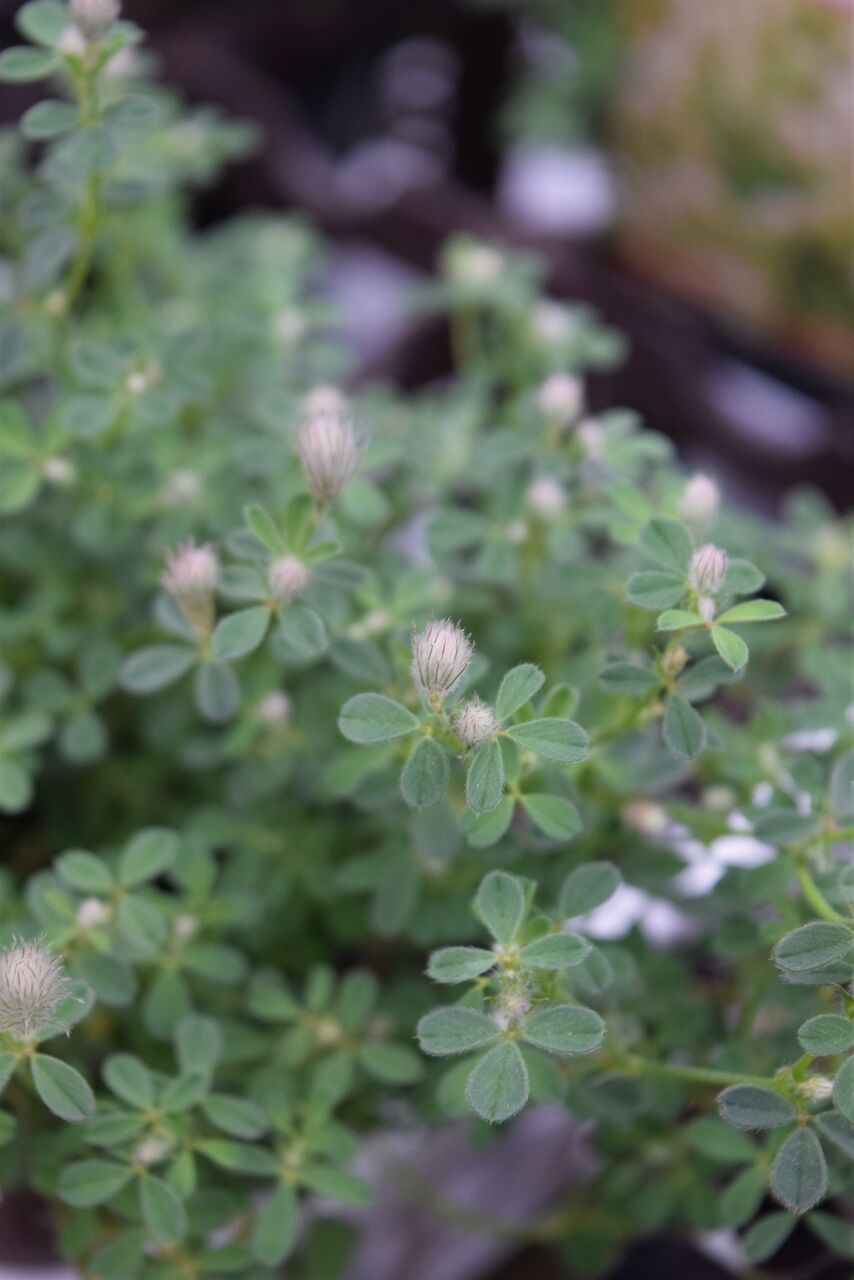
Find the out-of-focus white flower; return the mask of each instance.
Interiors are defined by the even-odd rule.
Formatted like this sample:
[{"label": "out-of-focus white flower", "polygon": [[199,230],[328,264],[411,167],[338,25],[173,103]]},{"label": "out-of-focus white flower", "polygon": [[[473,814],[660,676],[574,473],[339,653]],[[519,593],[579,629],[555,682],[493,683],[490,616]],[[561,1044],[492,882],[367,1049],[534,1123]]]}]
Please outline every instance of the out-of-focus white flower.
[{"label": "out-of-focus white flower", "polygon": [[274,329],[276,336],[283,345],[290,347],[299,343],[305,335],[308,327],[305,315],[301,310],[295,307],[287,307],[278,312],[274,321]]},{"label": "out-of-focus white flower", "polygon": [[638,798],[628,802],[622,807],[621,814],[624,823],[631,829],[644,836],[653,837],[660,835],[665,829],[668,823],[668,816],[666,810],[660,805],[655,802],[642,798]]},{"label": "out-of-focus white flower", "polygon": [[126,386],[129,393],[135,396],[143,394],[157,384],[162,376],[162,368],[158,360],[151,360],[143,368],[132,371],[126,379]]},{"label": "out-of-focus white flower", "polygon": [[198,500],[202,492],[202,482],[197,473],[189,469],[178,469],[168,476],[161,492],[161,501],[164,506],[170,508],[193,504]]},{"label": "out-of-focus white flower", "polygon": [[463,629],[448,619],[430,621],[423,631],[412,633],[412,674],[421,691],[426,695],[444,696],[451,692],[461,680],[469,666],[474,652],[474,645]]},{"label": "out-of-focus white flower", "polygon": [[466,239],[451,245],[445,259],[447,273],[450,278],[458,283],[473,286],[488,286],[496,283],[506,268],[506,258],[495,246]]},{"label": "out-of-focus white flower", "polygon": [[459,737],[470,747],[478,745],[491,737],[497,728],[497,723],[492,707],[475,697],[465,703],[458,713],[454,721],[454,728]]},{"label": "out-of-focus white flower", "polygon": [[67,487],[75,482],[77,475],[76,468],[70,460],[62,457],[48,457],[42,465],[42,473],[48,482],[59,487]]},{"label": "out-of-focus white flower", "polygon": [[694,527],[704,527],[711,524],[717,515],[720,505],[720,491],[716,482],[710,477],[702,473],[696,473],[687,482],[679,499],[678,507],[680,516]]},{"label": "out-of-focus white flower", "polygon": [[55,1015],[60,1005],[70,994],[70,984],[64,974],[63,961],[41,941],[19,941],[15,940],[0,953],[0,1032],[5,1033],[20,1041],[27,1040],[55,1025]]},{"label": "out-of-focus white flower", "polygon": [[140,1140],[134,1149],[132,1158],[135,1163],[147,1166],[157,1164],[166,1158],[175,1147],[175,1138],[165,1135],[149,1135]]},{"label": "out-of-focus white flower", "polygon": [[549,376],[540,386],[536,395],[536,404],[543,416],[551,423],[562,428],[568,427],[574,423],[582,411],[584,399],[583,381],[574,375],[558,373]]},{"label": "out-of-focus white flower", "polygon": [[76,915],[76,922],[78,926],[85,929],[95,927],[104,923],[110,918],[110,911],[107,905],[99,899],[94,897],[87,897],[80,903]]},{"label": "out-of-focus white flower", "polygon": [[271,727],[283,727],[289,722],[292,712],[292,701],[288,694],[281,690],[276,690],[267,694],[260,700],[255,709],[255,718],[262,723]]},{"label": "out-of-focus white flower", "polygon": [[529,485],[526,494],[526,500],[529,507],[541,520],[548,521],[553,519],[559,515],[566,509],[568,500],[565,489],[558,481],[551,477],[545,476],[536,479]]},{"label": "out-of-focus white flower", "polygon": [[311,577],[310,571],[303,561],[292,555],[284,555],[271,561],[268,571],[268,586],[273,600],[280,605],[287,604],[306,592],[310,583]]},{"label": "out-of-focus white flower", "polygon": [[198,931],[199,925],[197,918],[193,915],[184,913],[177,916],[173,923],[173,933],[176,940],[180,942],[188,942],[195,936]]},{"label": "out-of-focus white flower", "polygon": [[93,42],[100,40],[119,17],[120,9],[119,0],[70,0],[70,13],[74,23],[86,41]]},{"label": "out-of-focus white flower", "polygon": [[349,402],[343,392],[335,386],[327,384],[320,384],[311,389],[303,398],[301,404],[301,417],[305,419],[318,415],[328,415],[346,417],[349,413]]},{"label": "out-of-focus white flower", "polygon": [[590,462],[599,462],[604,458],[605,448],[605,434],[600,424],[591,418],[586,418],[579,423],[576,429],[576,435],[580,443],[585,456]]},{"label": "out-of-focus white flower", "polygon": [[804,1099],[810,1102],[819,1102],[827,1100],[832,1096],[833,1088],[833,1080],[823,1075],[813,1074],[798,1084],[798,1091]]},{"label": "out-of-focus white flower", "polygon": [[325,507],[335,500],[358,466],[360,450],[352,420],[338,413],[313,412],[305,420],[298,431],[297,447],[310,490],[316,502]]},{"label": "out-of-focus white flower", "polygon": [[715,595],[722,589],[728,566],[728,557],[726,552],[713,544],[709,543],[703,545],[693,553],[689,570],[689,580],[694,589],[706,595]]},{"label": "out-of-focus white flower", "polygon": [[546,346],[554,346],[563,344],[569,339],[574,327],[572,316],[566,307],[550,299],[545,299],[536,304],[533,312],[531,325],[534,336]]},{"label": "out-of-focus white flower", "polygon": [[213,615],[213,594],[219,579],[219,560],[211,544],[197,545],[190,540],[167,554],[166,568],[161,578],[162,586],[174,600],[185,617],[196,630],[203,633],[210,629]]},{"label": "out-of-focus white flower", "polygon": [[710,623],[714,620],[715,614],[715,602],[711,597],[705,596],[699,599],[697,603],[697,610],[704,622]]},{"label": "out-of-focus white flower", "polygon": [[522,518],[511,521],[506,530],[506,536],[511,545],[518,546],[524,544],[528,537],[529,533],[528,524]]}]

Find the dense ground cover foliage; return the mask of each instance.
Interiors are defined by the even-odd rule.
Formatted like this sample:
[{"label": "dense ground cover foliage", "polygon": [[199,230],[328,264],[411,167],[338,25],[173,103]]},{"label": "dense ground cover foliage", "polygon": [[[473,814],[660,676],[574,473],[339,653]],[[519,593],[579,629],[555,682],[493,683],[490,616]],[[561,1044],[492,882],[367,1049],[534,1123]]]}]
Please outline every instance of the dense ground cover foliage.
[{"label": "dense ground cover foliage", "polygon": [[844,528],[817,494],[794,494],[779,525],[722,509],[714,481],[681,472],[667,443],[624,409],[588,413],[583,374],[620,359],[621,340],[586,310],[542,297],[537,262],[460,237],[418,303],[447,313],[457,362],[454,377],[412,398],[378,387],[351,399],[337,389],[347,365],[316,289],[323,249],[300,220],[254,215],[200,234],[189,227],[186,193],[246,143],[246,131],[201,110],[188,114],[149,78],[140,33],[105,0],[34,0],[17,17],[26,44],[0,55],[3,80],[50,82],[50,92],[2,142],[2,410],[0,414],[0,805],[8,820],[0,893],[1,1181],[30,1184],[51,1201],[61,1250],[85,1275],[110,1280],[270,1276],[287,1257],[295,1276],[332,1278],[345,1263],[354,1233],[330,1226],[336,1204],[365,1205],[371,1186],[351,1169],[361,1134],[467,1115],[479,1143],[531,1102],[558,1101],[593,1124],[602,1170],[535,1230],[593,1274],[630,1238],[656,1228],[743,1228],[750,1258],[770,1257],[801,1214],[828,1246],[852,1257],[851,1227],[831,1211],[850,1197],[854,1125],[854,877],[843,853],[853,820]]}]

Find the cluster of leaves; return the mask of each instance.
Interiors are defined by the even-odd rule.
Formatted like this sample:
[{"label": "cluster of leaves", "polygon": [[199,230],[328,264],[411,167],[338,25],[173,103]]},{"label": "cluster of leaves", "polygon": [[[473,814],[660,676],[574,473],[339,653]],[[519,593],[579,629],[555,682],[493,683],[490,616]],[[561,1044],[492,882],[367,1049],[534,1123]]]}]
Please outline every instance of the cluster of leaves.
[{"label": "cluster of leaves", "polygon": [[[370,1187],[350,1169],[360,1136],[387,1125],[473,1114],[472,1125],[507,1121],[528,1102],[559,1102],[590,1124],[601,1170],[532,1233],[571,1251],[574,1265],[601,1272],[625,1242],[653,1226],[742,1228],[750,1257],[770,1257],[797,1215],[843,1256],[854,1253],[841,1210],[852,1190],[852,875],[840,852],[854,820],[846,602],[847,530],[817,494],[793,494],[778,526],[693,503],[669,445],[626,410],[588,411],[580,378],[619,359],[621,341],[588,310],[544,298],[537,262],[463,237],[451,242],[421,303],[447,313],[458,363],[454,377],[407,398],[382,385],[336,401],[368,437],[357,470],[331,503],[312,497],[293,442],[314,388],[343,379],[349,366],[322,295],[321,248],[299,220],[252,216],[198,234],[189,227],[182,193],[248,142],[245,129],[181,107],[149,78],[139,30],[123,20],[87,42],[59,0],[35,0],[18,14],[25,45],[0,56],[5,81],[51,80],[51,91],[1,143],[3,310],[0,320],[0,798],[7,855],[0,881],[0,945],[40,937],[64,962],[70,985],[49,1026],[23,1041],[1,1030],[0,1184],[27,1181],[53,1200],[62,1255],[99,1280],[271,1276],[284,1258],[304,1280],[339,1276],[356,1239],[333,1205],[364,1206]],[[167,553],[189,539],[215,545],[220,569],[202,628],[158,585]],[[413,639],[457,617],[474,640],[466,670],[441,695],[413,677]],[[724,580],[700,597],[690,566],[709,539],[730,557]],[[270,566],[285,557],[303,567],[300,593],[273,591]],[[437,1008],[433,984],[469,984],[457,1004]],[[664,946],[654,928],[661,918],[678,924]],[[786,1211],[761,1214],[768,1186]]]}]

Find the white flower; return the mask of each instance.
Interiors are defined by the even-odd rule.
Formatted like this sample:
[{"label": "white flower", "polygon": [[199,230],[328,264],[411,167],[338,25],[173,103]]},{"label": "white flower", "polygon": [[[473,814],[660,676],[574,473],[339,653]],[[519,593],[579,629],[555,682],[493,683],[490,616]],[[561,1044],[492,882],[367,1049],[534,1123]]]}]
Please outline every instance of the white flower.
[{"label": "white flower", "polygon": [[714,620],[715,614],[715,601],[709,596],[699,597],[697,604],[697,609],[704,622],[710,623]]},{"label": "white flower", "polygon": [[310,490],[317,503],[322,506],[330,505],[357,469],[360,451],[352,421],[339,413],[313,412],[306,418],[297,435],[297,447]]},{"label": "white flower", "polygon": [[833,1081],[826,1076],[816,1074],[808,1077],[799,1084],[798,1090],[803,1098],[810,1102],[818,1102],[827,1100],[832,1096],[833,1088]]},{"label": "white flower", "polygon": [[474,648],[472,641],[461,628],[448,619],[432,620],[422,632],[412,632],[412,674],[418,686],[425,695],[432,694],[442,696],[451,692],[463,677],[472,659]]},{"label": "white flower", "polygon": [[505,270],[506,262],[503,254],[493,246],[466,238],[451,245],[446,258],[447,271],[450,278],[460,283],[475,286],[487,286],[496,283]]},{"label": "white flower", "polygon": [[696,473],[686,484],[680,497],[678,507],[680,516],[692,525],[701,526],[711,524],[718,513],[720,502],[720,491],[715,481],[704,473]]},{"label": "white flower", "polygon": [[0,953],[0,1032],[7,1033],[17,1040],[26,1040],[55,1025],[55,1015],[59,1006],[70,994],[70,984],[64,973],[62,959],[56,955],[41,941],[15,941]]},{"label": "white flower", "polygon": [[716,595],[723,585],[728,566],[728,558],[725,551],[710,543],[702,546],[695,551],[692,557],[689,570],[689,580],[694,589],[706,595]]},{"label": "white flower", "polygon": [[176,940],[180,942],[188,942],[195,936],[198,931],[198,920],[193,915],[184,913],[177,916],[173,923],[173,933]]},{"label": "white flower", "polygon": [[197,473],[189,469],[178,469],[169,475],[161,492],[161,502],[166,507],[179,507],[195,503],[202,494],[202,482]]},{"label": "white flower", "polygon": [[82,928],[91,928],[104,923],[109,919],[110,911],[106,904],[96,897],[87,897],[79,905],[76,916],[76,923]]},{"label": "white flower", "polygon": [[292,711],[292,702],[288,694],[281,690],[275,690],[264,696],[255,707],[255,718],[260,722],[271,727],[280,727],[286,725],[290,719]]},{"label": "white flower", "polygon": [[42,474],[48,482],[59,487],[65,487],[74,483],[77,473],[73,463],[66,458],[55,456],[46,458],[42,466]]},{"label": "white flower", "polygon": [[145,1166],[153,1165],[162,1161],[173,1149],[175,1145],[175,1139],[168,1135],[157,1135],[151,1134],[141,1139],[134,1149],[132,1157],[134,1162]]},{"label": "white flower", "polygon": [[498,998],[492,1015],[495,1022],[504,1029],[516,1026],[524,1018],[531,1008],[531,1001],[528,993],[523,987],[514,985],[503,990]]},{"label": "white flower", "polygon": [[546,522],[558,516],[567,508],[567,495],[565,490],[559,482],[551,477],[544,476],[533,481],[529,486],[526,493],[526,499],[527,503],[537,516]]},{"label": "white flower", "polygon": [[458,713],[454,721],[454,727],[457,734],[468,746],[473,747],[489,739],[497,729],[497,723],[492,707],[475,697],[465,703]]},{"label": "white flower", "polygon": [[307,328],[305,316],[298,308],[290,307],[280,311],[275,318],[274,327],[277,338],[286,346],[296,345],[305,335]]},{"label": "white flower", "polygon": [[593,463],[603,460],[605,449],[605,436],[600,424],[591,418],[585,418],[577,427],[576,434],[586,458]]},{"label": "white flower", "polygon": [[661,805],[647,799],[639,798],[626,802],[621,811],[621,815],[627,826],[641,835],[654,837],[660,835],[667,825],[668,818],[666,811]]},{"label": "white flower", "polygon": [[311,576],[309,569],[301,560],[291,555],[285,555],[272,560],[268,569],[268,585],[273,600],[278,604],[287,604],[306,592],[309,585]]},{"label": "white flower", "polygon": [[87,41],[93,42],[101,39],[117,19],[120,12],[119,0],[70,0],[70,12],[74,23]]},{"label": "white flower", "polygon": [[540,385],[536,397],[537,407],[545,418],[557,426],[568,427],[576,420],[583,408],[583,384],[581,379],[572,375],[558,373],[550,376]]},{"label": "white flower", "polygon": [[565,343],[573,330],[573,322],[568,308],[550,299],[544,299],[535,306],[532,318],[532,330],[536,338],[548,346]]},{"label": "white flower", "polygon": [[518,546],[524,544],[528,537],[529,533],[529,529],[527,523],[522,519],[515,519],[507,526],[506,533],[507,538],[511,545]]},{"label": "white flower", "polygon": [[197,545],[191,540],[167,554],[166,568],[161,578],[162,585],[175,601],[188,621],[198,630],[204,631],[208,629],[212,620],[212,599],[219,577],[219,562],[215,551],[209,544]]},{"label": "white flower", "polygon": [[349,405],[346,397],[337,387],[330,385],[322,384],[314,387],[304,396],[301,406],[301,417],[308,418],[318,415],[337,415],[345,418],[349,412]]}]

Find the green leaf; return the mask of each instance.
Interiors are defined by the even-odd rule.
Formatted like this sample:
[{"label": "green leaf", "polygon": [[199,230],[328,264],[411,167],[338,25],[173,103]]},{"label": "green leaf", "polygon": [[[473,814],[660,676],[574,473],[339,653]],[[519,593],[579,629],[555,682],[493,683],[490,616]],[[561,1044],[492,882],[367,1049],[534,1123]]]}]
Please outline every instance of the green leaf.
[{"label": "green leaf", "polygon": [[846,1119],[854,1123],[854,1057],[849,1057],[835,1077],[833,1088],[833,1100],[836,1106]]},{"label": "green leaf", "polygon": [[136,888],[161,875],[174,864],[178,848],[178,836],[168,828],[152,827],[138,832],[125,846],[120,857],[118,870],[120,884],[126,889]]},{"label": "green leaf", "polygon": [[773,949],[773,957],[778,966],[786,971],[799,972],[820,969],[848,954],[854,946],[854,932],[845,925],[819,921],[815,921],[800,927],[784,936]]},{"label": "green leaf", "polygon": [[499,1026],[484,1014],[471,1008],[449,1006],[434,1010],[421,1018],[417,1027],[417,1035],[422,1051],[432,1056],[446,1056],[470,1052],[491,1043],[499,1034]]},{"label": "green leaf", "polygon": [[269,1127],[264,1111],[255,1103],[248,1099],[221,1094],[212,1094],[202,1100],[201,1109],[212,1125],[234,1137],[246,1139],[254,1139],[263,1135]]},{"label": "green leaf", "polygon": [[686,572],[693,550],[693,540],[687,527],[678,521],[657,517],[650,520],[643,528],[640,535],[640,545],[643,551],[668,571],[681,576]]},{"label": "green leaf", "polygon": [[49,1110],[60,1118],[72,1123],[85,1121],[93,1114],[95,1107],[94,1095],[85,1079],[73,1068],[64,1062],[51,1056],[36,1054],[30,1060],[32,1079],[41,1100]]},{"label": "green leaf", "polygon": [[723,593],[742,595],[749,594],[761,588],[765,581],[765,575],[752,563],[743,559],[734,558],[729,560],[723,587]]},{"label": "green leaf", "polygon": [[196,660],[195,651],[187,646],[174,644],[163,644],[151,646],[138,650],[125,659],[120,669],[119,682],[124,689],[130,692],[143,695],[153,693],[174,683],[192,667]]},{"label": "green leaf", "polygon": [[659,615],[657,622],[657,630],[667,632],[703,625],[703,620],[698,613],[689,610],[669,609]]},{"label": "green leaf", "polygon": [[287,552],[287,544],[273,519],[263,506],[254,504],[247,506],[244,510],[244,519],[248,527],[260,542],[275,554],[280,555]]},{"label": "green leaf", "polygon": [[90,1207],[107,1202],[126,1186],[132,1176],[132,1169],[126,1165],[103,1159],[85,1159],[66,1166],[59,1175],[58,1196],[66,1203],[76,1207]]},{"label": "green leaf", "polygon": [[0,81],[19,83],[42,79],[51,74],[58,64],[58,59],[52,51],[21,46],[15,46],[0,53]]},{"label": "green leaf", "polygon": [[14,1072],[18,1062],[18,1056],[10,1051],[0,1050],[0,1094],[4,1090]]},{"label": "green leaf", "polygon": [[718,625],[714,625],[711,629],[712,640],[719,655],[733,671],[738,671],[746,666],[749,656],[748,646],[736,633]]},{"label": "green leaf", "polygon": [[591,945],[586,939],[575,933],[559,932],[546,934],[529,943],[520,950],[520,964],[526,968],[550,970],[557,970],[571,967],[582,962],[591,953]]},{"label": "green leaf", "polygon": [[325,625],[322,619],[314,610],[299,602],[290,604],[280,615],[277,630],[277,635],[283,657],[287,660],[297,662],[306,662],[322,654],[328,646],[328,638]]},{"label": "green leaf", "polygon": [[720,1198],[719,1207],[718,1225],[726,1227],[738,1227],[753,1219],[765,1195],[766,1189],[766,1175],[764,1170],[754,1167],[749,1167],[742,1170],[728,1186]]},{"label": "green leaf", "polygon": [[758,1264],[770,1259],[779,1249],[794,1229],[795,1219],[786,1213],[777,1212],[768,1214],[757,1220],[746,1234],[743,1241],[744,1251],[749,1261]]},{"label": "green leaf", "polygon": [[442,799],[447,789],[449,773],[448,753],[431,738],[423,738],[416,746],[402,772],[400,782],[403,798],[409,807],[417,809],[430,809]]},{"label": "green leaf", "polygon": [[366,1181],[343,1171],[323,1166],[305,1168],[301,1172],[302,1182],[312,1190],[319,1194],[349,1205],[360,1207],[370,1204],[373,1197],[372,1187]]},{"label": "green leaf", "polygon": [[789,1123],[795,1119],[796,1113],[795,1108],[789,1100],[772,1090],[750,1085],[735,1085],[724,1089],[717,1099],[718,1107],[721,1117],[730,1124],[740,1129],[757,1130],[773,1129]]},{"label": "green leaf", "polygon": [[155,1094],[153,1077],[147,1067],[133,1055],[122,1053],[110,1056],[104,1064],[102,1071],[105,1082],[114,1094],[133,1107],[143,1110],[149,1109],[154,1103]]},{"label": "green leaf", "polygon": [[187,1074],[199,1072],[212,1075],[222,1054],[223,1044],[223,1035],[221,1027],[213,1018],[192,1014],[183,1018],[178,1025],[175,1035],[177,1058],[182,1072]]},{"label": "green leaf", "polygon": [[678,603],[686,594],[687,586],[685,575],[652,570],[637,572],[630,577],[627,586],[628,596],[631,602],[647,610],[665,609]]},{"label": "green leaf", "polygon": [[743,1133],[733,1129],[720,1119],[712,1116],[702,1116],[690,1122],[685,1128],[685,1138],[693,1149],[709,1159],[723,1163],[737,1163],[752,1162],[756,1159],[757,1149],[753,1142]]},{"label": "green leaf", "polygon": [[195,686],[195,695],[196,703],[202,715],[208,720],[214,723],[222,723],[232,718],[240,703],[240,688],[236,677],[232,669],[223,663],[203,662],[197,667]]},{"label": "green leaf", "polygon": [[95,855],[83,850],[72,849],[65,852],[56,859],[54,866],[60,878],[66,885],[83,893],[93,895],[110,893],[114,885],[113,876],[105,863]]},{"label": "green leaf", "polygon": [[486,972],[496,965],[496,956],[494,952],[474,946],[449,946],[433,952],[430,956],[426,974],[435,981],[447,984],[453,984],[468,981]]},{"label": "green leaf", "polygon": [[147,1242],[147,1231],[143,1228],[132,1228],[114,1236],[93,1254],[88,1264],[91,1274],[102,1280],[135,1280],[142,1266]]},{"label": "green leaf", "polygon": [[[116,418],[117,404],[110,395],[90,393],[79,393],[71,396],[61,404],[58,415],[61,425],[69,434],[81,439],[91,439],[106,430]],[[70,255],[70,248],[66,253],[66,257]]]},{"label": "green leaf", "polygon": [[204,1139],[196,1143],[196,1150],[220,1167],[233,1172],[262,1177],[275,1176],[279,1171],[279,1163],[274,1154],[265,1148],[225,1139]]},{"label": "green leaf", "polygon": [[818,1123],[823,1135],[851,1159],[854,1160],[854,1124],[838,1112],[832,1111],[818,1115]]},{"label": "green leaf", "polygon": [[385,695],[374,693],[360,693],[349,699],[343,706],[338,723],[339,730],[345,738],[355,743],[364,744],[386,741],[410,733],[418,727],[418,720],[409,710]]},{"label": "green leaf", "polygon": [[198,1070],[182,1074],[168,1081],[161,1091],[159,1102],[160,1109],[167,1114],[177,1114],[191,1109],[200,1103],[207,1095],[210,1083],[210,1071]]},{"label": "green leaf", "polygon": [[504,946],[510,945],[515,939],[525,915],[526,906],[524,892],[518,879],[503,871],[495,870],[488,873],[481,882],[475,898],[475,906],[478,916],[497,942]]},{"label": "green leaf", "polygon": [[292,1251],[296,1239],[297,1223],[297,1199],[294,1187],[281,1183],[257,1215],[252,1237],[252,1251],[255,1258],[264,1265],[274,1267],[284,1261]]},{"label": "green leaf", "polygon": [[469,809],[476,813],[485,813],[494,810],[502,799],[504,787],[504,762],[499,742],[492,740],[478,747],[471,755],[466,777],[466,799]]},{"label": "green leaf", "polygon": [[798,1039],[803,1049],[816,1056],[829,1056],[845,1052],[854,1047],[854,1021],[836,1014],[820,1014],[804,1022],[798,1030]]},{"label": "green leaf", "polygon": [[214,657],[221,661],[231,661],[242,657],[254,651],[264,639],[270,620],[270,613],[266,606],[258,605],[239,611],[220,620],[213,633],[212,646]]},{"label": "green leaf", "polygon": [[177,1194],[165,1181],[147,1173],[139,1182],[139,1204],[143,1220],[155,1242],[161,1245],[173,1244],[183,1238],[187,1230],[187,1219],[183,1204]]},{"label": "green leaf", "polygon": [[465,1090],[466,1099],[474,1112],[489,1123],[502,1123],[516,1114],[524,1107],[529,1095],[529,1082],[527,1069],[517,1044],[505,1039],[488,1051],[475,1067],[468,1078]]},{"label": "green leaf", "polygon": [[685,759],[694,759],[706,746],[706,731],[704,723],[694,708],[683,698],[676,694],[671,694],[668,700],[664,718],[663,729],[665,741],[670,749],[677,755]]},{"label": "green leaf", "polygon": [[599,673],[597,678],[600,685],[611,693],[632,696],[642,696],[661,683],[660,677],[650,669],[634,663],[617,661],[609,663]]},{"label": "green leaf", "polygon": [[563,763],[574,763],[586,758],[588,743],[587,733],[571,719],[545,718],[511,726],[506,732],[509,737],[523,746],[546,758]]},{"label": "green leaf", "polygon": [[533,664],[523,663],[508,671],[503,678],[496,699],[495,710],[496,718],[500,721],[507,719],[533,698],[544,683],[545,677],[540,668]]},{"label": "green leaf", "polygon": [[563,916],[570,917],[584,915],[592,911],[612,897],[622,883],[620,873],[612,863],[603,861],[585,863],[570,873],[565,880],[560,893],[560,910]]},{"label": "green leaf", "polygon": [[792,1213],[801,1214],[812,1208],[824,1198],[827,1190],[827,1167],[821,1146],[813,1131],[805,1126],[794,1130],[788,1137],[778,1152],[771,1168],[770,1186],[774,1195]]},{"label": "green leaf", "polygon": [[68,27],[69,19],[68,6],[59,0],[32,0],[22,6],[15,15],[15,25],[19,32],[33,43],[52,47],[58,44]]},{"label": "green leaf", "polygon": [[475,848],[488,847],[500,840],[509,827],[515,808],[515,800],[510,796],[504,795],[496,807],[488,812],[479,814],[470,809],[464,814],[461,828],[467,836],[468,844]]},{"label": "green leaf", "polygon": [[567,841],[577,834],[582,828],[581,818],[575,806],[569,801],[561,797],[543,793],[527,793],[520,798],[523,806],[539,829],[551,839]]},{"label": "green leaf", "polygon": [[71,103],[53,100],[49,100],[38,103],[28,110],[21,119],[20,128],[23,135],[32,140],[42,140],[54,137],[73,129],[77,124],[79,117],[78,109]]},{"label": "green leaf", "polygon": [[313,498],[309,494],[301,493],[294,496],[289,502],[284,519],[286,537],[288,545],[292,551],[299,551],[311,533],[313,520],[315,513],[315,506]]},{"label": "green leaf", "polygon": [[404,1085],[415,1083],[423,1077],[423,1067],[419,1058],[408,1046],[378,1041],[369,1041],[361,1046],[359,1053],[359,1061],[364,1070],[373,1078],[385,1084]]},{"label": "green leaf", "polygon": [[727,610],[717,621],[730,624],[743,623],[749,623],[775,620],[785,616],[787,611],[777,602],[759,598],[740,603]]},{"label": "green leaf", "polygon": [[558,1054],[585,1054],[593,1051],[601,1045],[605,1032],[605,1024],[602,1018],[592,1010],[583,1006],[563,1005],[553,1005],[534,1012],[527,1019],[522,1029],[525,1041],[539,1048]]}]

